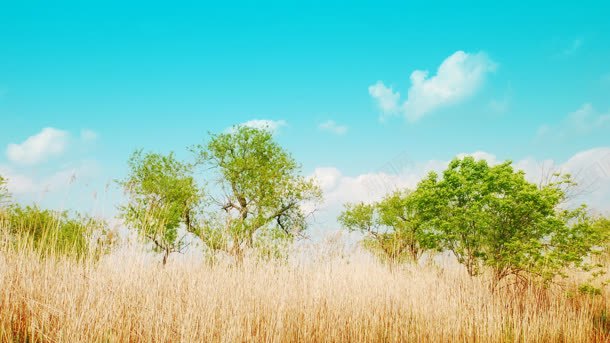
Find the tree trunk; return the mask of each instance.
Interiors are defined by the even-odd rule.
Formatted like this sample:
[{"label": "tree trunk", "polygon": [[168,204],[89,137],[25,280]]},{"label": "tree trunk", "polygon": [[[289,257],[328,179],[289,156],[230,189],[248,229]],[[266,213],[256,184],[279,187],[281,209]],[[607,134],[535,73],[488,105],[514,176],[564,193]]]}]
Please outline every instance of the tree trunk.
[{"label": "tree trunk", "polygon": [[162,264],[164,265],[162,266],[165,266],[167,262],[169,254],[169,250],[166,249],[164,252]]},{"label": "tree trunk", "polygon": [[237,266],[241,266],[243,264],[244,256],[244,250],[239,243],[236,243],[231,250],[231,253],[235,259],[236,264]]},{"label": "tree trunk", "polygon": [[241,267],[243,265],[244,257],[244,252],[242,248],[238,249],[236,256],[236,262],[239,267]]}]

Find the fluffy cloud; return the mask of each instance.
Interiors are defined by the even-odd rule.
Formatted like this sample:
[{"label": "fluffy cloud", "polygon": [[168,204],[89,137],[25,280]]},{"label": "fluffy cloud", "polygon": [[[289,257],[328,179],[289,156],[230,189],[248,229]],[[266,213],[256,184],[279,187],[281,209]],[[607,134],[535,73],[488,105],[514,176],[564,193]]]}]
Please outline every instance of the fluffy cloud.
[{"label": "fluffy cloud", "polygon": [[385,86],[382,81],[378,81],[376,84],[369,86],[368,91],[369,91],[369,95],[375,99],[382,112],[387,114],[396,112],[398,109],[398,105],[400,97],[400,93],[394,92],[392,88]]},{"label": "fluffy cloud", "polygon": [[385,194],[401,188],[414,188],[422,177],[430,170],[440,171],[447,163],[440,161],[433,161],[415,164],[403,156],[395,159],[377,171],[354,176],[345,175],[338,169],[334,167],[317,167],[310,176],[316,179],[324,194],[324,202],[319,208],[314,225],[314,230],[321,231],[335,230],[339,229],[336,219],[345,203],[366,202],[376,201],[382,198]]},{"label": "fluffy cloud", "polygon": [[414,175],[396,175],[383,172],[362,174],[355,176],[350,176],[344,175],[336,168],[330,167],[315,168],[313,175],[318,181],[324,193],[325,202],[327,206],[340,205],[347,202],[372,201],[377,200],[389,191],[403,187],[414,187],[420,177],[414,177]]},{"label": "fluffy cloud", "polygon": [[24,194],[33,193],[39,190],[35,181],[30,177],[19,173],[12,169],[7,166],[0,165],[0,175],[7,179],[8,183],[7,185],[8,189],[11,194]]},{"label": "fluffy cloud", "polygon": [[13,162],[20,164],[24,164],[31,165],[39,163],[51,157],[63,154],[67,148],[69,136],[68,132],[49,127],[42,130],[42,131],[28,138],[23,142],[19,144],[12,143],[8,145],[6,152],[8,159]]},{"label": "fluffy cloud", "polygon": [[610,113],[603,114],[598,112],[590,103],[585,103],[577,110],[569,114],[559,123],[555,125],[544,124],[538,130],[538,138],[546,138],[550,137],[561,138],[566,138],[572,135],[577,135],[588,134],[596,130],[610,127]]},{"label": "fluffy cloud", "polygon": [[321,130],[330,132],[337,135],[342,135],[346,133],[348,129],[346,125],[340,125],[333,120],[329,120],[319,124],[318,128]]},{"label": "fluffy cloud", "polygon": [[8,180],[7,186],[10,193],[17,196],[36,197],[48,192],[54,192],[68,188],[72,184],[77,181],[89,182],[99,175],[100,168],[97,162],[92,160],[84,160],[74,165],[62,167],[47,175],[36,175],[30,170],[20,170],[7,166],[0,165],[0,174]]},{"label": "fluffy cloud", "polygon": [[586,133],[594,129],[599,128],[605,127],[610,125],[610,114],[598,114],[590,103],[587,103],[583,105],[578,110],[572,113],[568,116],[566,124],[573,127],[580,132]]},{"label": "fluffy cloud", "polygon": [[[273,133],[277,132],[280,128],[287,125],[287,122],[283,120],[274,120],[260,119],[251,120],[240,124],[237,126],[245,126],[258,129],[262,129],[267,130]],[[235,129],[234,128],[230,128],[226,131],[231,132]]]},{"label": "fluffy cloud", "polygon": [[[57,157],[66,153],[71,142],[76,142],[68,132],[52,128],[46,128],[18,144],[9,144],[6,149],[8,163],[0,164],[0,174],[8,180],[7,186],[9,191],[17,201],[25,203],[35,202],[46,207],[58,209],[71,208],[82,210],[92,202],[79,193],[94,187],[99,187],[99,165],[95,160],[81,159],[75,160],[74,154],[70,157],[71,162],[58,164],[52,163],[36,165],[53,157]],[[97,139],[97,134],[90,130],[82,130],[77,142],[83,144],[90,143]],[[67,192],[74,188],[78,190],[68,197]]]},{"label": "fluffy cloud", "polygon": [[496,65],[484,52],[470,54],[463,51],[457,51],[443,61],[437,70],[436,75],[430,76],[428,70],[414,70],[410,76],[411,86],[408,91],[407,98],[399,107],[399,93],[395,93],[392,89],[387,87],[380,81],[369,87],[369,93],[378,103],[381,110],[385,113],[400,112],[410,121],[416,121],[426,115],[440,108],[455,104],[474,95],[481,87],[488,73],[495,71]]}]

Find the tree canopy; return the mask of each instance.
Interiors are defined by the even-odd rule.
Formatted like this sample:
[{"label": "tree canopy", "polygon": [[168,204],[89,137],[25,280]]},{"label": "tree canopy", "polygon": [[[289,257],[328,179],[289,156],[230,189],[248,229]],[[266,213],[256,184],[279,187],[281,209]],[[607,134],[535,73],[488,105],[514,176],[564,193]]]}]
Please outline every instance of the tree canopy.
[{"label": "tree canopy", "polygon": [[148,153],[138,150],[133,153],[128,163],[130,170],[128,177],[120,182],[128,196],[128,203],[120,208],[122,217],[128,225],[135,227],[140,235],[154,244],[154,249],[163,252],[163,263],[165,264],[170,253],[180,251],[185,245],[184,236],[180,237],[179,229],[182,224],[188,231],[195,230],[196,210],[199,205],[203,192],[198,187],[192,174],[192,166],[176,159],[173,153],[166,155],[154,153]]},{"label": "tree canopy", "polygon": [[207,145],[194,146],[191,150],[196,154],[198,162],[214,172],[216,185],[220,190],[220,198],[214,198],[212,202],[221,212],[211,220],[207,220],[203,230],[208,230],[201,235],[204,242],[214,237],[216,247],[225,249],[240,259],[245,248],[268,246],[268,240],[282,242],[291,240],[305,231],[307,214],[304,205],[315,202],[321,198],[321,191],[314,181],[307,179],[301,175],[300,167],[290,154],[274,141],[271,131],[243,126],[238,126],[229,132],[213,135]]},{"label": "tree canopy", "polygon": [[591,225],[584,205],[573,210],[560,207],[566,196],[564,185],[574,183],[568,175],[557,179],[558,181],[539,186],[526,180],[524,172],[514,170],[510,161],[491,166],[484,160],[477,161],[472,156],[459,159],[454,159],[440,177],[435,173],[431,173],[417,186],[426,197],[419,205],[432,213],[427,222],[431,230],[437,235],[440,246],[454,253],[460,263],[464,264],[470,275],[478,275],[483,267],[492,268],[497,280],[509,275],[521,276],[526,274],[539,276],[547,280],[559,273],[568,265],[581,265],[603,238]]},{"label": "tree canopy", "polygon": [[358,231],[366,235],[364,245],[383,259],[393,263],[405,260],[416,261],[421,257],[424,252],[435,247],[434,237],[425,228],[423,219],[416,206],[418,194],[408,191],[396,191],[378,202],[370,204],[362,203],[346,205],[338,220],[344,227],[351,231]]}]

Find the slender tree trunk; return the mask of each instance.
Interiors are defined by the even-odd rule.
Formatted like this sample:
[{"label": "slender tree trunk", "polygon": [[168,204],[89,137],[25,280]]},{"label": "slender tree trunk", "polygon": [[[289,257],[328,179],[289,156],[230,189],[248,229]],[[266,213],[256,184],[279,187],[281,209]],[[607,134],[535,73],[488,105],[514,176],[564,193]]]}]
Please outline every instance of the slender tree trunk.
[{"label": "slender tree trunk", "polygon": [[236,243],[231,250],[231,253],[235,259],[236,264],[237,266],[241,266],[243,264],[244,256],[244,251],[240,244],[238,243]]},{"label": "slender tree trunk", "polygon": [[167,262],[169,254],[169,250],[167,248],[164,252],[162,264],[164,265],[162,266],[165,266]]},{"label": "slender tree trunk", "polygon": [[238,249],[236,256],[236,262],[239,267],[241,267],[243,265],[244,257],[244,252],[242,248]]}]

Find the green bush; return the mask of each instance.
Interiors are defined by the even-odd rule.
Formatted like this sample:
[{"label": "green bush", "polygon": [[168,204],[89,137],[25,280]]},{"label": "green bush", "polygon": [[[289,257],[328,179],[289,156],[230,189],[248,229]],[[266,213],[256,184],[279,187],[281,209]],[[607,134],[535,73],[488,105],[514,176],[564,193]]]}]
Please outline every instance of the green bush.
[{"label": "green bush", "polygon": [[19,249],[32,249],[43,256],[54,255],[62,255],[80,258],[88,255],[93,247],[92,236],[94,232],[105,232],[105,223],[95,219],[79,215],[72,217],[65,211],[54,211],[42,209],[36,206],[25,206],[11,205],[4,214],[4,226],[8,231],[9,240],[13,246]]},{"label": "green bush", "polygon": [[363,203],[353,204],[346,204],[344,210],[338,218],[339,223],[350,231],[356,231],[364,234],[363,246],[372,252],[383,261],[388,263],[417,262],[425,252],[433,251],[436,247],[435,237],[425,226],[425,218],[417,208],[420,196],[417,192],[403,191],[398,191],[388,195],[379,202],[368,204]]},{"label": "green bush", "polygon": [[10,194],[8,192],[7,185],[7,181],[5,178],[0,175],[0,209],[8,204],[10,198]]}]

